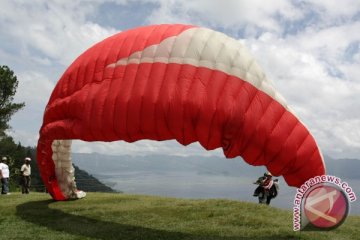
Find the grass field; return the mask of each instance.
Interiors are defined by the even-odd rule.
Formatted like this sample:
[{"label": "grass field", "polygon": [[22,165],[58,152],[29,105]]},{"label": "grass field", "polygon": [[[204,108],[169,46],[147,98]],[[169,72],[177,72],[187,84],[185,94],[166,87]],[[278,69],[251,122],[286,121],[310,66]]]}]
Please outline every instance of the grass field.
[{"label": "grass field", "polygon": [[324,232],[293,232],[292,227],[292,212],[252,203],[226,200],[194,200],[123,194],[105,193],[89,193],[85,199],[63,202],[54,202],[49,195],[40,193],[32,193],[28,195],[14,194],[6,196],[0,196],[0,239],[8,240],[13,239],[49,239],[53,240],[60,239],[122,239],[126,240],[133,239],[167,239],[171,240],[182,239],[203,240],[222,239],[230,240],[237,239],[314,239],[319,240],[324,239],[328,240],[343,239],[360,239],[360,217],[351,216],[346,219],[345,223],[335,230]]}]

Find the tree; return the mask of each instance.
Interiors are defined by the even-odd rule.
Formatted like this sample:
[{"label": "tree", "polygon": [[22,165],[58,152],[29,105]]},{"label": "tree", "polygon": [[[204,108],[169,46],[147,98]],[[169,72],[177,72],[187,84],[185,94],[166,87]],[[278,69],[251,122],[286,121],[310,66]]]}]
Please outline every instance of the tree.
[{"label": "tree", "polygon": [[9,129],[10,127],[8,124],[13,114],[25,106],[25,103],[13,103],[14,97],[18,84],[17,78],[14,73],[9,67],[4,65],[5,66],[0,66],[0,137],[5,135],[5,130]]}]

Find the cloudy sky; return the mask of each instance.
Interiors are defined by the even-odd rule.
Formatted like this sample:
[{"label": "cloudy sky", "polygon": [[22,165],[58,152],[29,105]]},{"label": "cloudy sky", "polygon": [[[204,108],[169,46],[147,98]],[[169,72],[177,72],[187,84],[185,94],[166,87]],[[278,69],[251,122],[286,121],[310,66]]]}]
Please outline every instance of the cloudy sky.
[{"label": "cloudy sky", "polygon": [[[77,56],[95,43],[117,32],[143,25],[167,23],[186,23],[211,28],[225,33],[239,40],[249,48],[275,86],[284,96],[300,118],[312,132],[324,154],[337,158],[360,158],[360,0],[354,0],[301,0],[297,1],[283,0],[264,1],[260,0],[193,0],[189,1],[171,0],[51,0],[0,0],[0,65],[8,65],[18,77],[19,83],[16,101],[25,101],[26,108],[13,116],[11,123],[12,129],[10,134],[24,145],[36,146],[39,129],[41,125],[44,108],[57,81],[65,70]],[[185,148],[173,141],[161,142],[142,141],[131,144],[118,142],[112,143],[88,143],[76,141],[73,148],[73,152],[95,152],[116,154],[129,153],[142,155],[150,153],[205,154],[197,143]],[[214,151],[207,154],[221,154],[221,151]]]}]

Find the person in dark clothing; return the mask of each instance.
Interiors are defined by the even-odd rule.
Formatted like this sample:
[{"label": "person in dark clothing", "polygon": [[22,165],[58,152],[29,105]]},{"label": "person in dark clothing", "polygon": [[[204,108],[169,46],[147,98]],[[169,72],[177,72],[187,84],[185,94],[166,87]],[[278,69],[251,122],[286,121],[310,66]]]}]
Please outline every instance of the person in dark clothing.
[{"label": "person in dark clothing", "polygon": [[263,204],[264,202],[268,205],[270,204],[271,200],[271,199],[276,197],[278,193],[278,179],[273,180],[272,178],[272,174],[268,172],[267,172],[255,182],[253,183],[259,185],[255,190],[253,196],[259,198],[259,203]]},{"label": "person in dark clothing", "polygon": [[31,158],[27,157],[23,160],[26,162],[22,165],[20,172],[21,170],[22,178],[21,182],[22,190],[22,194],[29,194],[30,187],[31,181],[31,165],[30,167]]}]

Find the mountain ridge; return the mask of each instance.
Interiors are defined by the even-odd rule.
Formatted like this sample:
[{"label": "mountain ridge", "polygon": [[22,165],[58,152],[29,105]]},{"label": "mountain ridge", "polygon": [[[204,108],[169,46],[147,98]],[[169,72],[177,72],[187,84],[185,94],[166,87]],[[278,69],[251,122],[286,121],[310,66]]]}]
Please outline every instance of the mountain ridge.
[{"label": "mountain ridge", "polygon": [[[240,158],[228,159],[224,157],[214,156],[190,156],[186,157],[180,156],[158,154],[143,156],[119,155],[108,155],[96,153],[73,153],[73,159],[74,163],[79,165],[86,170],[93,173],[108,172],[145,171],[152,171],[156,172],[163,171],[198,171],[199,174],[205,174],[224,175],[253,177],[266,171],[266,168],[262,166],[253,166],[248,164]],[[356,159],[334,159],[325,155],[326,174],[348,179],[360,179],[360,160]]]}]

